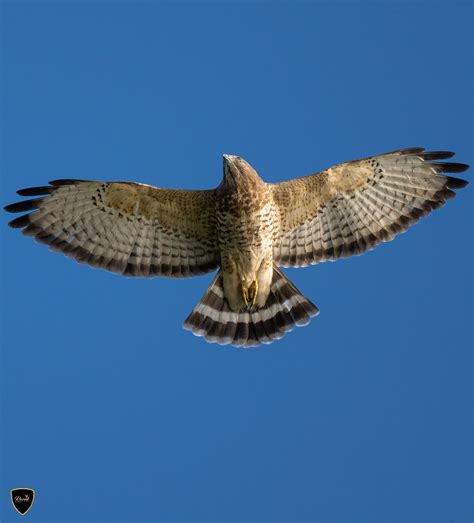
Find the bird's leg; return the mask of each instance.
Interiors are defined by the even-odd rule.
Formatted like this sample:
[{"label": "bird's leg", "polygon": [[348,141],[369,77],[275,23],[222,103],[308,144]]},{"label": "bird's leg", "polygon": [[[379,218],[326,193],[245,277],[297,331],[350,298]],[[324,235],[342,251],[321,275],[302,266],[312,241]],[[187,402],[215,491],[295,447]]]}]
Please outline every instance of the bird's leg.
[{"label": "bird's leg", "polygon": [[244,304],[248,310],[252,309],[256,303],[258,291],[258,283],[256,279],[247,287],[242,282],[241,289],[242,297]]},{"label": "bird's leg", "polygon": [[241,286],[242,298],[245,305],[247,305],[249,300],[248,291],[247,286],[246,288],[242,282]]},{"label": "bird's leg", "polygon": [[252,308],[255,305],[257,297],[258,291],[258,281],[255,279],[251,284],[248,289],[248,293],[249,299],[251,300],[251,304]]}]

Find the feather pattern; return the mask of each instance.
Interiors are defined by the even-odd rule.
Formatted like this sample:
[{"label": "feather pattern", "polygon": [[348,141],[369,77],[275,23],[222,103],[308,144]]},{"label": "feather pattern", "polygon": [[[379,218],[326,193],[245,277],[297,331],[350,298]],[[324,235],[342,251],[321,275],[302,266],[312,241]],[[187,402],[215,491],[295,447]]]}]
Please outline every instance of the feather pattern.
[{"label": "feather pattern", "polygon": [[41,197],[12,204],[4,209],[10,212],[31,212],[10,222],[13,228],[22,228],[24,234],[32,236],[38,241],[83,263],[131,276],[159,276],[182,277],[205,273],[216,269],[220,263],[215,228],[215,200],[214,191],[167,190],[130,182],[102,182],[71,180],[55,180],[49,186],[29,188],[18,191],[20,195]]},{"label": "feather pattern", "polygon": [[98,182],[79,180],[55,180],[47,187],[34,187],[17,191],[22,196],[43,196],[9,205],[4,210],[11,212],[33,211],[10,222],[11,227],[23,229],[23,233],[83,263],[131,276],[190,276],[211,271],[217,268],[219,264],[215,226],[215,202],[214,191],[185,191],[159,188],[131,182]]},{"label": "feather pattern", "polygon": [[276,216],[275,221],[280,224],[279,230],[274,231],[273,255],[275,264],[286,266],[302,266],[363,253],[381,242],[389,241],[420,219],[455,196],[454,190],[467,186],[467,181],[447,176],[442,173],[461,173],[469,167],[460,163],[436,161],[451,158],[454,153],[447,151],[424,152],[422,148],[410,148],[340,164],[325,171],[305,177],[271,185]]},{"label": "feather pattern", "polygon": [[196,336],[202,336],[209,342],[223,345],[230,344],[235,346],[248,348],[260,344],[267,344],[281,337],[296,326],[303,326],[308,324],[311,318],[319,313],[319,309],[306,298],[301,293],[286,277],[278,268],[274,267],[270,293],[264,307],[234,311],[230,309],[224,295],[221,270],[217,275],[200,301],[185,321],[183,325],[185,329],[191,330]]}]

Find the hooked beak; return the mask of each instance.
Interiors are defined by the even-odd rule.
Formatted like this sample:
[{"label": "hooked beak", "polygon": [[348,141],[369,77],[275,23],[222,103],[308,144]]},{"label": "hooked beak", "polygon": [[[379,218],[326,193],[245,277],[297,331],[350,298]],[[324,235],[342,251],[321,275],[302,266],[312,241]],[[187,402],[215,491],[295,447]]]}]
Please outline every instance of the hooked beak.
[{"label": "hooked beak", "polygon": [[228,174],[230,175],[235,168],[234,160],[238,157],[231,155],[227,154],[223,154],[224,172],[224,174]]},{"label": "hooked beak", "polygon": [[223,157],[225,162],[231,164],[237,159],[240,157],[234,155],[224,154]]}]

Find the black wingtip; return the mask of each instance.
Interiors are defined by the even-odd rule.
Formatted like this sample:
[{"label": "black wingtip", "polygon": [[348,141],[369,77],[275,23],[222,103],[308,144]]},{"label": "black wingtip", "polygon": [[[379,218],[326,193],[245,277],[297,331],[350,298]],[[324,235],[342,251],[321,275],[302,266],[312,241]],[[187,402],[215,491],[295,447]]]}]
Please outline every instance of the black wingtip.
[{"label": "black wingtip", "polygon": [[428,152],[423,152],[418,155],[423,159],[427,161],[438,160],[443,160],[448,159],[454,156],[455,154],[454,152],[450,151],[426,151]]},{"label": "black wingtip", "polygon": [[27,214],[19,217],[13,220],[8,223],[9,226],[16,229],[21,228],[23,228],[29,225],[30,221],[29,220],[29,215]]},{"label": "black wingtip", "polygon": [[469,169],[470,166],[468,164],[452,162],[433,162],[429,164],[439,170],[439,172],[450,173],[460,173],[464,172]]},{"label": "black wingtip", "polygon": [[16,203],[12,203],[14,204],[10,204],[3,207],[4,211],[11,213],[17,212],[14,209],[16,205]]},{"label": "black wingtip", "polygon": [[41,198],[38,199],[26,200],[7,205],[3,209],[7,212],[16,213],[29,211],[31,210],[38,209],[40,204],[41,204],[42,200]]},{"label": "black wingtip", "polygon": [[463,179],[451,177],[446,177],[447,179],[446,187],[450,189],[461,189],[465,187],[469,184],[469,182]]},{"label": "black wingtip", "polygon": [[21,189],[17,191],[16,191],[18,195],[25,196],[31,196],[46,195],[51,193],[54,189],[54,187],[48,186],[42,186],[40,187],[33,187]]}]

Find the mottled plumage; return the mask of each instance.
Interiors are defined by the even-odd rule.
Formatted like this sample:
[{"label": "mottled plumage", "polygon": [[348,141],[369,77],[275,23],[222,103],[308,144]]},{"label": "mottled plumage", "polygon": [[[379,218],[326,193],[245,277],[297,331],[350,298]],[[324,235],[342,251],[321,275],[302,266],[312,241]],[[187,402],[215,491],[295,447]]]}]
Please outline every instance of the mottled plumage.
[{"label": "mottled plumage", "polygon": [[163,189],[131,182],[103,182],[76,180],[55,180],[47,186],[19,190],[18,194],[35,198],[9,205],[4,209],[10,212],[30,212],[10,222],[11,226],[80,262],[130,276],[156,276],[187,277],[219,269],[213,282],[185,322],[184,327],[211,342],[249,347],[279,339],[296,325],[306,325],[319,310],[281,273],[277,266],[301,266],[358,254],[392,238],[455,195],[454,190],[467,186],[466,181],[441,174],[462,172],[469,167],[464,164],[438,161],[451,158],[454,154],[446,151],[426,152],[420,148],[409,148],[364,159],[343,163],[316,174],[275,184],[266,184],[248,163],[236,156],[224,155],[224,174],[222,182],[215,190],[194,191]]}]

